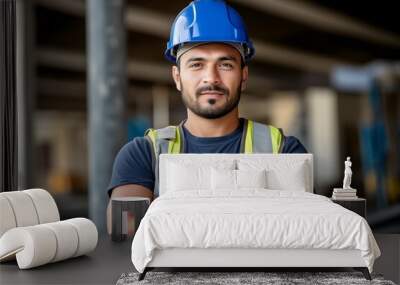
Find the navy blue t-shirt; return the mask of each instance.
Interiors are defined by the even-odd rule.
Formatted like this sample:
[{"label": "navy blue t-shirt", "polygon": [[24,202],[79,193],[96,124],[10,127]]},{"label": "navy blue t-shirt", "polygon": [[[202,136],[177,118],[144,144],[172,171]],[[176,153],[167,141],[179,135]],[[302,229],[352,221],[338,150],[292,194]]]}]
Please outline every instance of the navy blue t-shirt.
[{"label": "navy blue t-shirt", "polygon": [[[128,184],[136,184],[141,185],[151,190],[154,188],[154,173],[152,167],[152,147],[148,141],[143,137],[137,137],[123,146],[115,158],[111,180],[108,189],[108,194],[111,195],[111,191],[116,187]],[[219,137],[197,137],[193,135],[184,127],[183,128],[185,139],[185,148],[187,153],[240,153],[240,146],[243,128],[243,120],[240,120],[240,124],[238,128],[230,134]],[[286,136],[283,147],[282,153],[307,153],[307,151],[298,139],[292,136]]]}]

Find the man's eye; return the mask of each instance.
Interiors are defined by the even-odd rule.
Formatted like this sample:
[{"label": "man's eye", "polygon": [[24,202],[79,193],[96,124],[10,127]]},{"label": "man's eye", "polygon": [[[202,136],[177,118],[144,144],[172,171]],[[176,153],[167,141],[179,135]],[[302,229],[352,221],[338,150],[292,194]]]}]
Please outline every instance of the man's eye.
[{"label": "man's eye", "polygon": [[201,67],[201,63],[193,63],[189,65],[189,68],[197,68]]},{"label": "man's eye", "polygon": [[223,63],[220,65],[224,68],[229,68],[229,69],[233,68],[233,65],[230,63]]}]

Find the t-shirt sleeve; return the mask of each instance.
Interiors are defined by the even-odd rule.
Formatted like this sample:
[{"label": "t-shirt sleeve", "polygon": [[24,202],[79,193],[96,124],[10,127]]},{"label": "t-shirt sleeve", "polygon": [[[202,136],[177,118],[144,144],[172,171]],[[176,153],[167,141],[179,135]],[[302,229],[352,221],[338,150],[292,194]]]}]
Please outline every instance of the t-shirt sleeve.
[{"label": "t-shirt sleeve", "polygon": [[308,153],[308,152],[304,146],[302,144],[296,137],[292,136],[286,136],[285,138],[284,145],[282,151],[282,153]]},{"label": "t-shirt sleeve", "polygon": [[152,151],[150,143],[143,137],[137,137],[123,146],[117,155],[114,161],[112,175],[107,191],[110,196],[113,189],[119,186],[130,184],[136,184],[141,185],[153,191],[154,187],[154,172],[152,166],[152,157],[151,151]]}]

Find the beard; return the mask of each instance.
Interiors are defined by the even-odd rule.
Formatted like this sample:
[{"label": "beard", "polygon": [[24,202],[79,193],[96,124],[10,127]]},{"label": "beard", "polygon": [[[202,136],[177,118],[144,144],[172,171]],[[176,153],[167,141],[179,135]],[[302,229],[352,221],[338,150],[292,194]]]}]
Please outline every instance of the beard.
[{"label": "beard", "polygon": [[[217,119],[222,117],[228,114],[238,106],[240,100],[241,92],[241,82],[236,91],[231,97],[229,91],[229,90],[224,87],[220,85],[209,85],[198,88],[195,93],[195,100],[192,99],[189,94],[187,94],[183,85],[181,81],[181,93],[183,102],[186,107],[187,108],[200,117],[208,119]],[[226,103],[219,107],[214,106],[217,101],[214,99],[209,99],[207,106],[202,106],[198,100],[199,97],[203,95],[200,93],[206,91],[215,91],[222,92]]]}]

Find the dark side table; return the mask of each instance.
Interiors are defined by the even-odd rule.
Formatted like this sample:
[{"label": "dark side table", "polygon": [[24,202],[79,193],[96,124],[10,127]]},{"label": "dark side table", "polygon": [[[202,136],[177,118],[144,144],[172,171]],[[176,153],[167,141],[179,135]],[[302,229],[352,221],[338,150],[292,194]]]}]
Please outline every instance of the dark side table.
[{"label": "dark side table", "polygon": [[135,222],[134,231],[133,236],[136,231],[150,204],[150,199],[143,197],[116,197],[112,199],[112,241],[122,241],[128,239],[128,212],[133,214]]},{"label": "dark side table", "polygon": [[346,208],[356,213],[364,218],[366,218],[366,199],[364,198],[357,198],[349,200],[341,199],[335,199],[331,198],[331,199],[333,202],[338,204],[345,208]]}]

